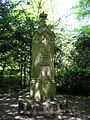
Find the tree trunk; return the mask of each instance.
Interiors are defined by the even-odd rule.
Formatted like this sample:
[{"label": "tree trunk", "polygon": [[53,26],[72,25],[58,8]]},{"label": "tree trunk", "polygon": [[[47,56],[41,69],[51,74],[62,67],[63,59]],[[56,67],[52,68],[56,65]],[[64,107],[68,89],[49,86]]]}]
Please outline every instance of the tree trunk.
[{"label": "tree trunk", "polygon": [[21,60],[20,67],[20,77],[21,83],[20,81],[22,87],[23,78],[22,73],[23,75],[23,68],[22,59],[22,55],[20,59],[21,59],[20,62]]},{"label": "tree trunk", "polygon": [[24,86],[26,86],[26,56],[25,54],[24,61]]}]

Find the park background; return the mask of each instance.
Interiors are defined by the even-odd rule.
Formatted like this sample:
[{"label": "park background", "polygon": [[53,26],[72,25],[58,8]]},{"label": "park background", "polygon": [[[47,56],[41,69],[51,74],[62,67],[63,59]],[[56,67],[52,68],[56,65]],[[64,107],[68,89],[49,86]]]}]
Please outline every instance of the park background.
[{"label": "park background", "polygon": [[25,88],[29,89],[31,77],[32,59],[32,37],[33,33],[37,28],[40,22],[39,17],[39,15],[43,10],[48,16],[46,23],[52,31],[54,31],[56,37],[55,40],[55,45],[54,68],[54,78],[56,82],[57,93],[62,94],[67,94],[85,96],[89,96],[90,94],[90,1],[88,0],[53,0],[13,0],[1,0],[0,3],[0,94],[4,95],[5,94],[11,94],[17,92],[22,89]]}]

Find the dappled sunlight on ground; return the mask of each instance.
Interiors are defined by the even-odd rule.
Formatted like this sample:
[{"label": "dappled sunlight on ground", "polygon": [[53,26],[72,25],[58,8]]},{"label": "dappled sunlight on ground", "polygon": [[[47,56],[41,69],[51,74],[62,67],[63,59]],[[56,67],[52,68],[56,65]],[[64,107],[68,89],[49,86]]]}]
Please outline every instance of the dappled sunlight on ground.
[{"label": "dappled sunlight on ground", "polygon": [[[90,98],[89,100],[79,99],[69,98],[71,97],[66,96],[68,99],[69,108],[68,108],[65,113],[63,108],[63,113],[61,113],[56,116],[52,115],[53,116],[31,116],[19,115],[18,112],[18,94],[15,94],[13,95],[5,97],[7,96],[0,96],[0,120],[90,120]],[[59,97],[62,99],[62,96]]]},{"label": "dappled sunlight on ground", "polygon": [[19,117],[18,112],[18,96],[16,93],[15,95],[7,96],[8,97],[4,96],[0,96],[0,120],[15,120],[13,119],[19,120],[18,117],[19,119],[18,115]]}]

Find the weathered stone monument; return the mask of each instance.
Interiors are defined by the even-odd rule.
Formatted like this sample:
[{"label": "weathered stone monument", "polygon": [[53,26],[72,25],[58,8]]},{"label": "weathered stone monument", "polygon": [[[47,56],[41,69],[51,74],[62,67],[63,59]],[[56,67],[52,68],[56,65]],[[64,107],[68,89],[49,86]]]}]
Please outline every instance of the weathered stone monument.
[{"label": "weathered stone monument", "polygon": [[32,79],[30,83],[30,94],[28,94],[28,97],[26,97],[27,93],[26,91],[26,96],[24,91],[23,95],[19,96],[19,112],[20,114],[24,114],[32,116],[41,115],[47,116],[47,115],[51,116],[52,114],[56,115],[60,113],[61,110],[60,109],[64,107],[62,106],[67,106],[67,103],[63,104],[64,102],[64,101],[57,98],[55,94],[56,94],[56,86],[54,80],[54,43],[55,45],[54,41],[55,37],[54,32],[52,32],[46,24],[45,19],[46,21],[47,15],[43,13],[45,12],[41,13],[43,14],[40,14],[40,24],[38,28],[36,30],[33,35],[32,44]]},{"label": "weathered stone monument", "polygon": [[40,15],[40,24],[38,28],[34,33],[33,35],[32,46],[32,78],[30,86],[30,91],[31,99],[37,101],[43,101],[50,100],[54,99],[55,95],[55,90],[56,90],[55,86],[54,77],[54,40],[55,36],[53,32],[49,29],[45,22],[45,20],[47,16],[44,12],[41,14]]}]

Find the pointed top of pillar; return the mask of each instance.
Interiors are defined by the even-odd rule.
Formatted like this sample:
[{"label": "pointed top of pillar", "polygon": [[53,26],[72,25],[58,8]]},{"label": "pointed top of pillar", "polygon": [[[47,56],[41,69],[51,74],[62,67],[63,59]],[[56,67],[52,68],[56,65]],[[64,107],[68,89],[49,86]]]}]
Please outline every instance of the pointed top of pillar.
[{"label": "pointed top of pillar", "polygon": [[47,14],[44,13],[44,10],[39,16],[39,19],[40,17],[41,21],[45,21],[47,17]]},{"label": "pointed top of pillar", "polygon": [[54,32],[50,30],[48,26],[46,25],[46,21],[45,21],[47,17],[47,14],[44,13],[44,11],[39,15],[40,21],[40,23],[38,27],[33,34],[33,39],[35,35],[36,35],[36,39],[37,37],[36,33],[37,34],[40,35],[46,34],[50,35],[50,38],[51,36],[53,40],[55,37],[55,36]]}]

